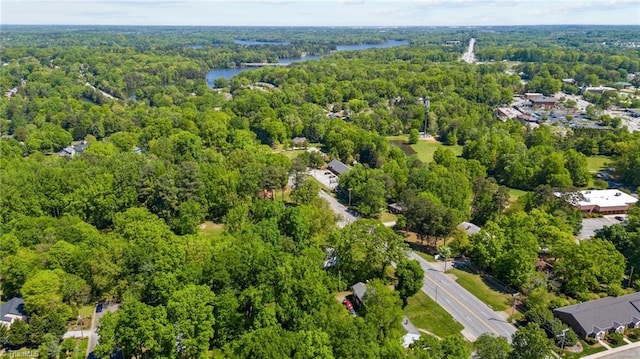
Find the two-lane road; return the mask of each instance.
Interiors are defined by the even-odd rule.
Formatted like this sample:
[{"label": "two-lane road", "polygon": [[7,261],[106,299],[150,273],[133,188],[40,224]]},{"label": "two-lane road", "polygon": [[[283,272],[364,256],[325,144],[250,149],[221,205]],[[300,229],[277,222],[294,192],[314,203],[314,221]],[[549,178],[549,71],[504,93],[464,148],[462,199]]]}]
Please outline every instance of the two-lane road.
[{"label": "two-lane road", "polygon": [[[422,290],[433,299],[466,328],[462,332],[464,337],[471,341],[475,341],[481,334],[488,333],[506,337],[510,342],[512,334],[517,330],[514,326],[506,321],[500,314],[495,312],[485,304],[461,286],[451,277],[413,252],[409,252],[411,258],[418,260],[425,273]],[[357,219],[342,204],[322,190],[319,195],[328,202],[335,213],[341,216],[338,226],[342,228]]]},{"label": "two-lane road", "polygon": [[514,326],[506,321],[501,314],[495,312],[485,304],[457,283],[454,279],[431,264],[415,253],[411,252],[410,257],[418,261],[425,272],[425,276],[423,282],[422,290],[433,299],[459,322],[465,327],[462,333],[468,340],[475,341],[482,333],[490,333],[499,336],[505,336],[510,342],[512,334],[517,330]]}]

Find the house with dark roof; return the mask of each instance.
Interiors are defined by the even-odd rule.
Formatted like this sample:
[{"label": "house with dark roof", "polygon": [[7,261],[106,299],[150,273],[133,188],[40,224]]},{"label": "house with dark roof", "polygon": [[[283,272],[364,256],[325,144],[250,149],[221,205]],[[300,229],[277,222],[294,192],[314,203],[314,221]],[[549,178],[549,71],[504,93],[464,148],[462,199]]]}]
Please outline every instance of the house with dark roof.
[{"label": "house with dark roof", "polygon": [[352,286],[353,297],[357,305],[361,307],[364,306],[364,300],[366,293],[367,289],[366,284],[362,282],[358,282]]},{"label": "house with dark roof", "polygon": [[338,176],[347,172],[351,170],[349,169],[352,169],[343,163],[337,160],[333,160],[328,163],[328,164],[327,168],[332,172]]},{"label": "house with dark roof", "polygon": [[24,308],[24,299],[17,297],[15,297],[0,306],[0,325],[5,325],[3,326],[9,327],[17,320],[21,320],[26,321],[27,317],[26,312]]},{"label": "house with dark roof", "polygon": [[581,337],[585,338],[590,337],[598,339],[603,339],[607,333],[617,332],[622,334],[626,328],[640,328],[640,292],[630,294],[618,297],[606,297],[598,300],[586,302],[559,308],[553,310],[555,316],[568,325]]}]

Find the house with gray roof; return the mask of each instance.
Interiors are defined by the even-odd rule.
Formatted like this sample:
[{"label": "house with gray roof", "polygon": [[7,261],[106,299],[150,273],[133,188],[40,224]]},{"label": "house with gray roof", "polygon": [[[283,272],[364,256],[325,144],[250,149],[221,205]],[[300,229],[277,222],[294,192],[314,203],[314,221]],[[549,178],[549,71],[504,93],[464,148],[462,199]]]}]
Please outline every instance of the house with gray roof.
[{"label": "house with gray roof", "polygon": [[0,325],[3,325],[9,328],[15,320],[20,320],[26,321],[27,317],[26,312],[24,308],[24,300],[18,297],[14,297],[5,303],[0,306]]},{"label": "house with gray roof", "polygon": [[358,306],[362,307],[364,304],[364,300],[367,289],[366,284],[362,282],[358,282],[352,286],[352,290],[354,299]]},{"label": "house with gray roof", "polygon": [[590,337],[598,339],[603,339],[606,334],[613,332],[623,333],[626,328],[640,328],[640,292],[630,294],[618,297],[606,297],[601,299],[554,309],[554,314],[563,322],[572,327],[575,332],[582,338]]},{"label": "house with gray roof", "polygon": [[349,167],[345,164],[337,160],[333,160],[328,163],[328,164],[327,168],[332,172],[339,176],[340,175],[350,171],[351,168]]}]

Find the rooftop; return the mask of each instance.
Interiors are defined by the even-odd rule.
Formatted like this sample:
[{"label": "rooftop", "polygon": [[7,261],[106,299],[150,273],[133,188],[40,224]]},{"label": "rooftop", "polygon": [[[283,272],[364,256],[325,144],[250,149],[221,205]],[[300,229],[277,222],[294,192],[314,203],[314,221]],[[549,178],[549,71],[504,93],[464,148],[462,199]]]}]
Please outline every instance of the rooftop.
[{"label": "rooftop", "polygon": [[589,206],[596,205],[600,207],[613,207],[624,206],[637,203],[638,199],[630,195],[615,189],[609,189],[605,190],[585,190],[580,192],[584,198],[583,200],[577,198],[571,200],[572,204],[579,206]]},{"label": "rooftop", "polygon": [[337,160],[333,160],[328,163],[328,168],[330,169],[339,175],[340,175],[349,171],[352,169],[343,163]]},{"label": "rooftop", "polygon": [[481,231],[481,227],[469,222],[461,222],[456,228],[467,233],[468,235],[472,235],[480,232]]},{"label": "rooftop", "polygon": [[10,318],[5,318],[6,315],[26,316],[24,308],[24,300],[18,297],[14,297],[5,303],[0,307],[0,320],[8,322],[12,322]]},{"label": "rooftop", "polygon": [[630,294],[618,297],[606,297],[601,299],[559,308],[555,309],[553,313],[563,313],[571,315],[575,320],[588,333],[593,332],[614,327],[624,323],[628,323],[632,321],[640,321],[640,292]]}]

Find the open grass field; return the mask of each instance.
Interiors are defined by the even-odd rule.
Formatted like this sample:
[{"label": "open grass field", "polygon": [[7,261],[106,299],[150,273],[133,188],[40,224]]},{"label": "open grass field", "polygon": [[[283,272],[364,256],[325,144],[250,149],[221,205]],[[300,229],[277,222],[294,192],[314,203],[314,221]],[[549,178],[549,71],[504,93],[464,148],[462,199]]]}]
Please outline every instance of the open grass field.
[{"label": "open grass field", "polygon": [[418,328],[424,329],[440,337],[444,337],[459,333],[464,327],[434,301],[423,292],[419,291],[418,293],[408,299],[408,304],[404,309],[404,313],[412,322]]},{"label": "open grass field", "polygon": [[433,161],[433,155],[438,147],[445,147],[451,149],[456,156],[460,156],[462,153],[463,147],[459,145],[451,146],[447,146],[438,141],[420,140],[415,144],[410,146],[416,151],[416,155],[422,162],[429,163]]},{"label": "open grass field", "polygon": [[608,163],[612,161],[612,158],[609,156],[589,156],[591,157],[587,157],[587,167],[589,171],[590,172],[595,173],[599,171],[608,167],[609,167]]},{"label": "open grass field", "polygon": [[456,269],[452,269],[447,273],[452,273],[457,277],[456,282],[466,289],[483,302],[496,311],[503,311],[508,309],[512,300],[511,296],[509,294],[501,292],[495,290],[485,283],[480,275],[474,274],[464,271]]},{"label": "open grass field", "polygon": [[220,235],[224,231],[224,227],[223,224],[215,223],[211,221],[206,221],[200,225],[200,231],[203,235],[207,236],[211,236]]},{"label": "open grass field", "polygon": [[397,221],[397,216],[394,214],[390,213],[385,210],[385,211],[382,212],[380,217],[380,221],[384,223],[387,222]]},{"label": "open grass field", "polygon": [[[422,162],[429,163],[433,161],[433,155],[438,147],[446,147],[452,150],[456,156],[461,156],[463,147],[458,145],[452,146],[448,146],[434,139],[430,140],[423,140],[421,139],[415,144],[409,146],[415,151],[416,155]],[[408,143],[408,135],[399,135],[395,136],[386,136],[387,140],[392,141],[403,141],[404,143]]]}]

